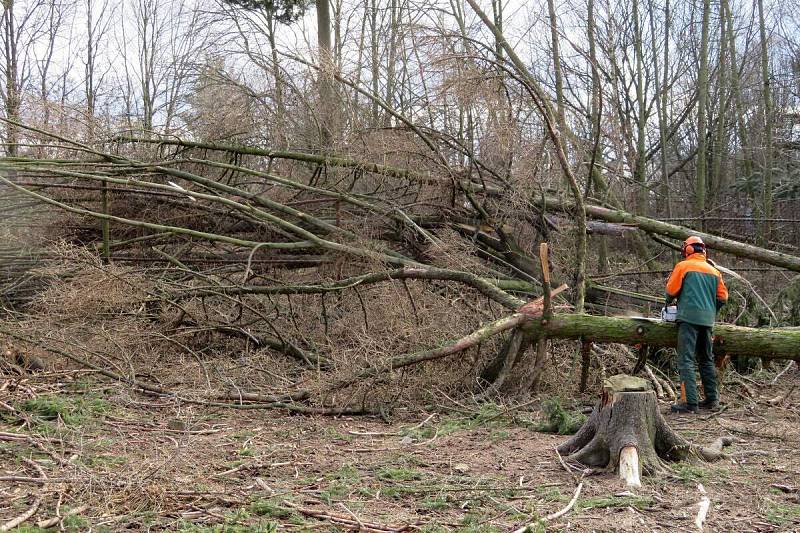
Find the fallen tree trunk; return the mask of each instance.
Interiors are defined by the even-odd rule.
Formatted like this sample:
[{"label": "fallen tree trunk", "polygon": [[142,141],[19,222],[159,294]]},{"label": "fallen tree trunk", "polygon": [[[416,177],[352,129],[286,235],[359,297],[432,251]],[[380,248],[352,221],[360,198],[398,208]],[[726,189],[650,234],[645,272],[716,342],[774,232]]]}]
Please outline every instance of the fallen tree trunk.
[{"label": "fallen tree trunk", "polygon": [[[587,341],[604,343],[637,344],[661,347],[675,347],[677,343],[677,327],[675,323],[669,323],[654,319],[597,316],[582,314],[564,314],[555,314],[549,321],[532,320],[524,325],[527,333],[537,337],[543,335],[552,338],[583,339]],[[800,361],[800,330],[793,328],[750,328],[718,323],[714,328],[714,348],[717,354],[751,356],[772,359],[792,359]]]},{"label": "fallen tree trunk", "polygon": [[[585,342],[613,343],[667,347],[675,347],[677,343],[677,327],[675,323],[668,323],[655,319],[598,316],[566,313],[552,315],[550,319],[542,319],[543,297],[522,306],[517,312],[485,325],[466,336],[436,348],[393,357],[387,364],[367,368],[332,385],[329,390],[337,390],[379,375],[388,370],[393,370],[443,358],[459,353],[509,329],[521,327],[528,339],[556,338],[573,339],[581,338]],[[715,327],[715,349],[718,354],[754,356],[769,359],[791,359],[800,362],[800,328],[749,328],[720,324]],[[566,285],[554,290],[553,294],[563,291]]]},{"label": "fallen tree trunk", "polygon": [[[618,210],[587,204],[585,207],[587,215],[610,223],[634,225],[645,232],[657,234],[683,240],[691,235],[696,235],[701,237],[709,248],[722,252],[788,269],[793,271],[800,272],[800,257],[759,247],[691,229]],[[544,200],[547,208],[563,211],[570,211],[575,208],[571,202],[553,198],[548,198]],[[542,200],[533,199],[541,205]]]}]

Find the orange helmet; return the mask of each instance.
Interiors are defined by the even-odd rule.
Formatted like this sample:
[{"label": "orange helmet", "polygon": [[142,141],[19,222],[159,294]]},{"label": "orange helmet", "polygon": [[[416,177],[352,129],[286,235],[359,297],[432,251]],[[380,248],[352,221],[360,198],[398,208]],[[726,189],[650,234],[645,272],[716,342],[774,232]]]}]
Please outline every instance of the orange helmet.
[{"label": "orange helmet", "polygon": [[696,236],[689,236],[684,242],[682,246],[681,250],[683,257],[687,257],[693,253],[698,252],[697,247],[701,248],[702,252],[705,252],[705,245],[703,241],[700,237]]}]

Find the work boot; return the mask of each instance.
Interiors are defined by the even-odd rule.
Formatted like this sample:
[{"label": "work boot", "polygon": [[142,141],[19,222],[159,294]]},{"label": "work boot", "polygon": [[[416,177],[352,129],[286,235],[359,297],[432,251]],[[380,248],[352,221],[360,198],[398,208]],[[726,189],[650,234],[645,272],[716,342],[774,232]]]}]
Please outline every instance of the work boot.
[{"label": "work boot", "polygon": [[688,414],[696,414],[698,411],[698,404],[690,404],[683,402],[679,401],[671,405],[671,413]]},{"label": "work boot", "polygon": [[705,410],[717,411],[720,410],[720,403],[718,399],[714,399],[710,400],[708,399],[699,402],[699,408]]},{"label": "work boot", "polygon": [[684,380],[681,384],[680,395],[679,400],[671,405],[671,413],[680,413],[693,414],[698,412],[698,407],[696,403],[689,403],[687,397],[687,385]]}]

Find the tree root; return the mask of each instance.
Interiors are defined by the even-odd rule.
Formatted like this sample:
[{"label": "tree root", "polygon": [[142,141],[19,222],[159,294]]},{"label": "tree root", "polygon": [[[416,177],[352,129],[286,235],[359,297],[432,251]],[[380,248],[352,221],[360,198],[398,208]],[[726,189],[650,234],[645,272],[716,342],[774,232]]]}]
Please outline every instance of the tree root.
[{"label": "tree root", "polygon": [[[723,448],[731,444],[733,439],[723,436],[708,446],[699,446],[691,443],[671,429],[658,409],[655,391],[636,389],[650,387],[645,380],[628,376],[615,376],[609,380],[599,402],[586,422],[574,436],[557,448],[558,452],[566,456],[566,460],[618,472],[628,485],[639,486],[640,471],[650,474],[662,472],[666,462],[686,460],[693,457],[710,462],[725,457]],[[625,377],[623,381],[608,386],[609,381]]]}]

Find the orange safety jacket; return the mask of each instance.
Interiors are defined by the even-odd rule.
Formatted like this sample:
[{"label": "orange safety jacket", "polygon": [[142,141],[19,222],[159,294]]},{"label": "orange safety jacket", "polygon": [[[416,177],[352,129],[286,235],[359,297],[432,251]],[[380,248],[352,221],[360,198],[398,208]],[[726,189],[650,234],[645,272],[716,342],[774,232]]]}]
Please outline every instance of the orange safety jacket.
[{"label": "orange safety jacket", "polygon": [[678,306],[677,321],[703,326],[713,326],[716,313],[728,299],[728,291],[725,285],[720,272],[706,261],[706,256],[702,253],[694,253],[675,266],[666,284],[666,290],[667,302],[677,298]]}]

